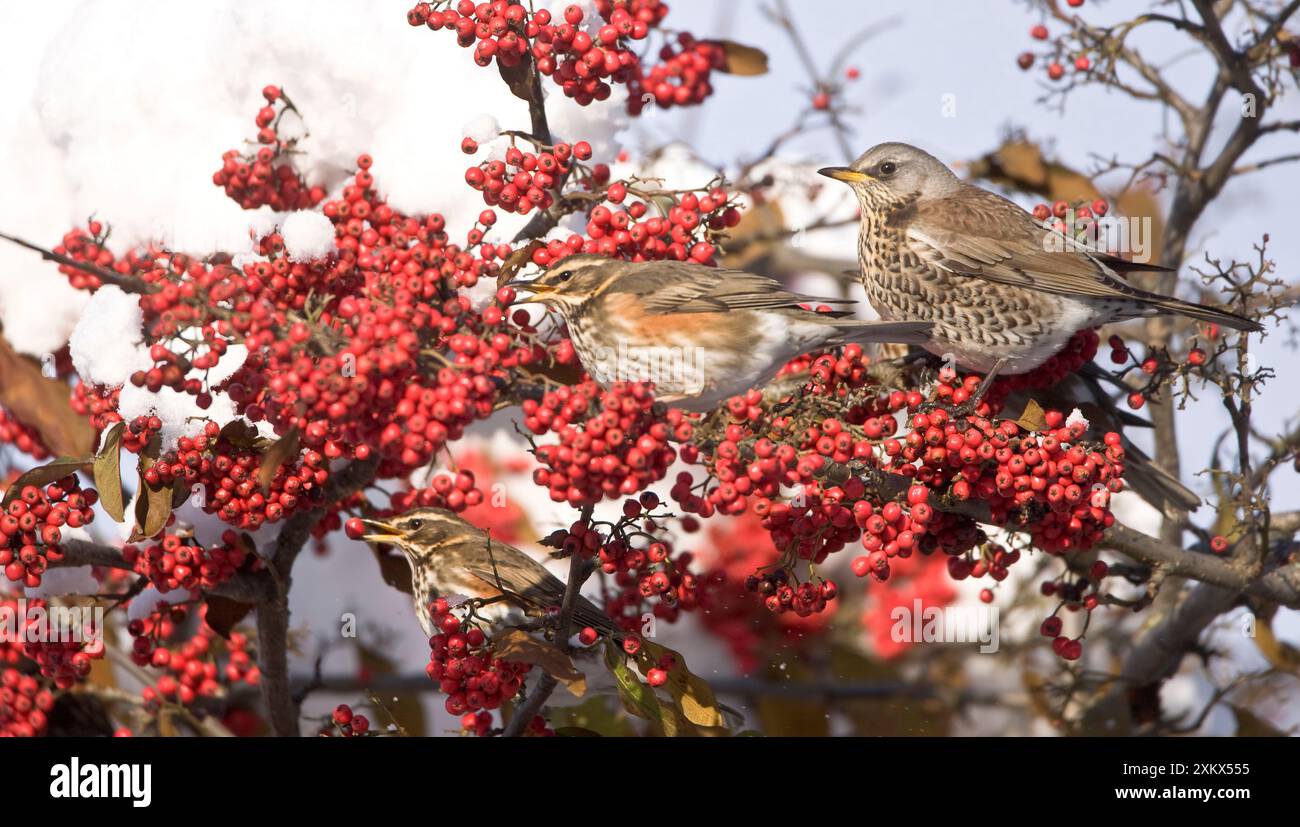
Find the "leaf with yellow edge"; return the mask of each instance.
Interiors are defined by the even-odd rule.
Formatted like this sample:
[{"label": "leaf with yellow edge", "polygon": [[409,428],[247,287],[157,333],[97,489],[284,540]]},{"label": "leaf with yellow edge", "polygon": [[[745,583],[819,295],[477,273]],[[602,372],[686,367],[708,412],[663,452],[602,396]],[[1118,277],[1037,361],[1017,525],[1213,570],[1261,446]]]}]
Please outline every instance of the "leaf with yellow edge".
[{"label": "leaf with yellow edge", "polygon": [[644,673],[658,665],[664,656],[670,656],[675,664],[668,672],[668,680],[665,686],[673,698],[683,717],[693,725],[710,729],[726,729],[726,722],[712,689],[708,683],[688,669],[684,658],[680,653],[643,638],[641,653],[638,658],[638,665]]},{"label": "leaf with yellow edge", "polygon": [[617,644],[611,641],[606,647],[606,664],[618,685],[620,697],[629,713],[648,720],[657,721],[662,717],[660,706],[652,688],[640,681],[627,666],[626,658]]},{"label": "leaf with yellow edge", "polygon": [[564,685],[576,697],[582,697],[587,690],[585,674],[576,669],[570,657],[554,645],[534,637],[520,629],[506,629],[493,637],[493,650],[500,659],[511,662],[522,662],[538,666]]}]

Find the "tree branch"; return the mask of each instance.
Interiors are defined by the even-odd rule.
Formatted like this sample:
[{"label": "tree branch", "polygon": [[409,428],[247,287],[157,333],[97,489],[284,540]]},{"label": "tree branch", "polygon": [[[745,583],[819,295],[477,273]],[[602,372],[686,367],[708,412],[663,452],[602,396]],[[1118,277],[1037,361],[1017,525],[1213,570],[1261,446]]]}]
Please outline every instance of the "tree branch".
[{"label": "tree branch", "polygon": [[331,477],[325,488],[320,505],[308,511],[296,514],[288,520],[278,535],[273,552],[266,561],[274,586],[274,593],[257,605],[258,654],[262,694],[273,732],[278,736],[299,736],[299,707],[291,688],[288,669],[289,590],[293,565],[315,526],[326,513],[329,506],[358,492],[373,480],[378,464],[378,456],[356,461]]},{"label": "tree branch", "polygon": [[[569,641],[573,613],[583,585],[594,569],[587,559],[575,553],[571,556],[565,593],[557,621],[560,637],[558,647],[567,655],[570,651]],[[544,673],[536,686],[516,711],[502,733],[503,737],[519,737],[532,720],[541,710],[558,684],[557,680],[548,673]],[[584,507],[581,520],[585,525],[590,523],[595,507],[589,505]]]},{"label": "tree branch", "polygon": [[156,292],[157,288],[137,278],[121,274],[87,262],[82,262],[20,238],[0,232],[0,238],[37,253],[44,259],[94,275],[104,283],[116,286],[128,293],[145,294]]},{"label": "tree branch", "polygon": [[[1207,584],[1269,600],[1291,608],[1300,608],[1300,565],[1292,564],[1275,567],[1258,576],[1235,561],[1179,547],[1117,523],[1107,530],[1104,544],[1136,561],[1161,568],[1169,575],[1192,578]],[[1289,515],[1281,515],[1287,518],[1287,527],[1291,528],[1294,522]],[[1285,542],[1295,533],[1292,527]]]},{"label": "tree branch", "polygon": [[[57,562],[50,562],[50,568],[75,567],[88,565],[130,571],[134,568],[121,556],[121,549],[78,539],[68,539],[61,542],[65,557]],[[257,604],[271,598],[275,592],[273,580],[266,571],[237,574],[229,580],[210,590],[206,593],[245,603]]]}]

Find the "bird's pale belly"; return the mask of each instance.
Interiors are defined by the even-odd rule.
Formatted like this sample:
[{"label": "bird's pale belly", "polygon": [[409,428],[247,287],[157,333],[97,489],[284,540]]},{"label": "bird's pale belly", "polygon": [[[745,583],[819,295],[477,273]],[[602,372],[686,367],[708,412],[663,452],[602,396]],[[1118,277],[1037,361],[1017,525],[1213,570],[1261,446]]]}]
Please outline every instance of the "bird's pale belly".
[{"label": "bird's pale belly", "polygon": [[584,365],[595,380],[605,388],[617,381],[654,382],[657,398],[688,410],[703,411],[712,409],[734,395],[765,384],[787,362],[815,343],[812,330],[805,331],[779,317],[758,313],[733,312],[728,314],[690,314],[689,320],[715,321],[711,326],[658,331],[654,337],[614,325],[603,331],[593,330],[589,324],[580,323],[571,327],[571,332],[581,339]]}]

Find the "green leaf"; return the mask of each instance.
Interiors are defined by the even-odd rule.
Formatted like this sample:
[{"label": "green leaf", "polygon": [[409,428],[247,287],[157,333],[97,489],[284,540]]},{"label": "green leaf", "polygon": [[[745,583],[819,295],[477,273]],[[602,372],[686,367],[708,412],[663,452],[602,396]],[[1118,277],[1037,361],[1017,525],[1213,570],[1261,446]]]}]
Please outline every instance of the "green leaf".
[{"label": "green leaf", "polygon": [[629,713],[654,722],[659,722],[663,717],[659,702],[651,687],[641,682],[627,666],[626,658],[617,644],[610,640],[606,647],[606,664],[618,683],[620,697]]},{"label": "green leaf", "polygon": [[125,506],[120,473],[121,443],[126,422],[118,421],[104,435],[101,446],[93,461],[93,474],[96,488],[99,494],[100,502],[108,515],[117,522],[123,522],[125,517]]},{"label": "green leaf", "polygon": [[564,730],[576,730],[580,733],[593,733],[605,737],[632,737],[637,735],[631,719],[624,711],[621,704],[616,702],[607,694],[594,694],[572,706],[553,706],[549,711],[547,717],[556,733],[564,736]]},{"label": "green leaf", "polygon": [[21,475],[9,485],[2,500],[0,500],[0,506],[6,506],[20,495],[23,488],[29,485],[41,487],[65,478],[73,474],[83,466],[87,464],[89,460],[60,457],[44,465],[32,469]]},{"label": "green leaf", "polygon": [[574,726],[559,727],[554,730],[555,734],[560,737],[602,737],[600,733],[592,730]]}]

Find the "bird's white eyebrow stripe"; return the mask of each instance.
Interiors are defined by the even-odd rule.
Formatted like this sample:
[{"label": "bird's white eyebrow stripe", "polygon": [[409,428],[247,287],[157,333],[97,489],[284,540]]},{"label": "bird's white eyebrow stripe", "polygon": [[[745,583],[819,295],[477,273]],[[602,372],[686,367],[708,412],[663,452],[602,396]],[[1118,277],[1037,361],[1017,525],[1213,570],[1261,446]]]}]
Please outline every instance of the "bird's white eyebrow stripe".
[{"label": "bird's white eyebrow stripe", "polygon": [[413,521],[418,520],[425,521],[436,520],[444,522],[456,522],[457,518],[452,515],[436,512],[419,512],[402,515],[392,522],[394,525],[403,526],[408,524]]}]

